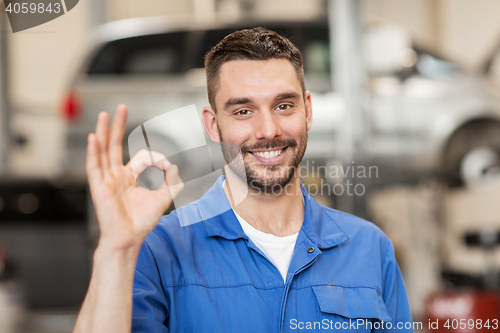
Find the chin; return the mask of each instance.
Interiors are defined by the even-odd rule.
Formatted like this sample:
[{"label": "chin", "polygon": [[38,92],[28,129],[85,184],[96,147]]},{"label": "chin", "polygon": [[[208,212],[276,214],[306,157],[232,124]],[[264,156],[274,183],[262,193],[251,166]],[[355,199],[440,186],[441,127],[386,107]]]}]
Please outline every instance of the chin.
[{"label": "chin", "polygon": [[285,170],[278,170],[274,171],[266,170],[260,172],[253,170],[247,170],[247,183],[250,189],[255,192],[273,194],[283,193],[286,186],[289,185],[295,174],[295,172],[287,172],[287,170],[294,170],[290,167]]}]

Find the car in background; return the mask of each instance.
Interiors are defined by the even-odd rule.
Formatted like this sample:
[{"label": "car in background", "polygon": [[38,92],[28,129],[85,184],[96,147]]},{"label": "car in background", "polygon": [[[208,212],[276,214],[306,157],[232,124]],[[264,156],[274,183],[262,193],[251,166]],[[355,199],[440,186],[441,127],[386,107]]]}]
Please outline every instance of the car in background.
[{"label": "car in background", "polygon": [[[306,86],[312,95],[314,117],[305,158],[327,165],[338,158],[338,142],[346,109],[341,97],[332,87],[328,22],[325,17],[312,20],[275,21],[239,20],[197,20],[192,17],[155,17],[131,19],[109,23],[96,30],[88,53],[78,71],[72,78],[63,102],[62,116],[68,121],[63,164],[64,173],[71,179],[85,181],[84,166],[87,134],[94,130],[98,112],[105,110],[112,114],[118,104],[124,103],[130,108],[126,135],[146,121],[171,110],[194,104],[199,112],[208,103],[204,67],[204,54],[230,32],[244,28],[262,26],[272,29],[291,39],[303,53]],[[366,90],[368,98],[363,116],[363,146],[360,153],[365,163],[378,166],[390,175],[393,169],[399,174],[428,173],[444,175],[453,184],[465,183],[474,186],[491,186],[500,176],[500,99],[483,79],[469,74],[456,64],[414,45],[405,33],[392,25],[377,24],[364,30],[367,73]],[[165,130],[160,133],[149,133],[166,146],[177,147],[181,144]],[[181,170],[187,170],[194,162],[188,158],[179,161]]]}]

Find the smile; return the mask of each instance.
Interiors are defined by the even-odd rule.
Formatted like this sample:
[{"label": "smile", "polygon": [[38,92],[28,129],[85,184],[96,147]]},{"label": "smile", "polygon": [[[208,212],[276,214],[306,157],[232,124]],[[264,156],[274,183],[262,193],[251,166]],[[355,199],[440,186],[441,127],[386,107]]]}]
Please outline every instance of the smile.
[{"label": "smile", "polygon": [[276,149],[278,150],[268,151],[262,151],[250,152],[253,154],[263,158],[268,159],[273,158],[278,156],[282,154],[283,149]]}]

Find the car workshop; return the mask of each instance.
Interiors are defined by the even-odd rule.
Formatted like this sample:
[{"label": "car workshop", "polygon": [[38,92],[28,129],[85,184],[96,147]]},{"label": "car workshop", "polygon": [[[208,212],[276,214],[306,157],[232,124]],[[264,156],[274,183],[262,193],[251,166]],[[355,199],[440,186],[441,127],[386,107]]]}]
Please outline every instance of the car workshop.
[{"label": "car workshop", "polygon": [[[0,5],[0,333],[139,332],[390,332],[459,332],[498,331],[500,318],[500,19],[499,0],[5,0]],[[110,256],[124,249],[128,234],[136,236],[131,260],[119,268]],[[196,238],[200,229],[214,237]],[[232,218],[224,227],[212,223]],[[237,301],[240,290],[247,299]]]}]

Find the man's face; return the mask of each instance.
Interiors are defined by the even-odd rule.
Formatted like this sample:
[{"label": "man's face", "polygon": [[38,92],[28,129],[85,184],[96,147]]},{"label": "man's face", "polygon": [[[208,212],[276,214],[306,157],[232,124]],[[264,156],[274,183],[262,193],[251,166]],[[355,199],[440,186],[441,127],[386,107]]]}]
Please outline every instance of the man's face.
[{"label": "man's face", "polygon": [[307,134],[312,122],[311,100],[309,92],[304,95],[293,65],[286,59],[244,60],[230,61],[221,65],[219,86],[215,98],[217,111],[216,120],[218,140],[238,145],[241,149],[247,176],[247,181],[251,188],[267,192],[276,191],[276,186],[284,186],[289,183],[304,154],[307,143]]}]

